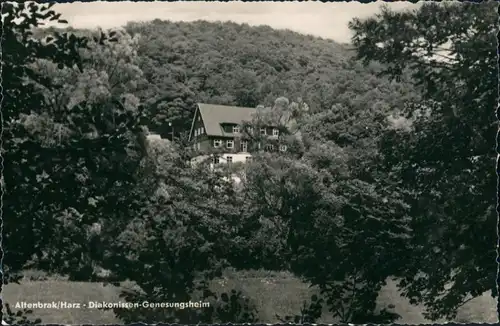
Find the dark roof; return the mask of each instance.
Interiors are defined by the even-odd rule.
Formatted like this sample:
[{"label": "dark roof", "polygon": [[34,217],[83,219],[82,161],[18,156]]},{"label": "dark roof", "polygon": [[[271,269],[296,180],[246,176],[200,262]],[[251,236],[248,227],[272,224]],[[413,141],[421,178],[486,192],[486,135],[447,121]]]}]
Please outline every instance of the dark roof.
[{"label": "dark roof", "polygon": [[197,103],[204,125],[206,134],[209,136],[234,136],[233,134],[225,133],[222,128],[221,124],[240,124],[244,121],[251,121],[256,110],[256,108],[241,107],[209,104]]}]

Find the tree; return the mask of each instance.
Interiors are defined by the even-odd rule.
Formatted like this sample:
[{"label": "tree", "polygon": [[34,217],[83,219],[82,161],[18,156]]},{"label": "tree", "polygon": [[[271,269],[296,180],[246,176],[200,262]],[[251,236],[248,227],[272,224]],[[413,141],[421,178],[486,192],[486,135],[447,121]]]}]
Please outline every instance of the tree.
[{"label": "tree", "polygon": [[[15,276],[11,272],[18,272],[30,257],[35,247],[34,239],[30,236],[33,226],[29,223],[16,223],[20,216],[24,215],[24,210],[30,198],[30,192],[21,181],[29,175],[21,175],[21,169],[14,167],[18,164],[28,160],[23,157],[23,153],[33,148],[32,144],[19,145],[19,138],[26,137],[26,133],[18,128],[18,120],[21,114],[29,114],[31,108],[39,108],[44,101],[42,95],[36,92],[34,84],[26,84],[25,79],[36,78],[41,83],[50,83],[41,76],[37,76],[29,66],[39,58],[58,59],[59,66],[69,65],[73,66],[75,58],[78,58],[77,48],[84,45],[85,40],[72,38],[70,41],[68,34],[57,33],[48,44],[32,38],[31,26],[40,24],[40,18],[44,17],[50,20],[58,20],[60,16],[51,10],[49,5],[41,6],[33,3],[28,5],[8,3],[2,6],[2,12],[5,13],[4,25],[8,30],[2,37],[2,44],[9,49],[3,50],[2,63],[3,84],[4,94],[2,112],[4,131],[4,136],[2,157],[3,161],[3,189],[5,202],[10,204],[4,206],[3,211],[4,224],[3,245],[5,257],[3,261],[4,265],[4,280],[8,280]],[[16,251],[11,251],[7,248],[16,248]],[[18,235],[14,238],[12,237],[14,233]]]},{"label": "tree", "polygon": [[[298,110],[299,106],[280,97],[273,108],[260,108],[255,119],[256,127],[259,123],[281,126],[283,135],[290,137],[297,136],[302,144],[300,152],[292,151],[278,154],[261,152],[256,154],[248,168],[245,189],[248,200],[252,203],[254,217],[259,220],[274,223],[277,236],[283,244],[287,267],[298,276],[319,288],[334,318],[342,322],[392,322],[397,316],[383,309],[377,312],[375,302],[379,290],[394,270],[398,256],[406,249],[404,244],[408,237],[407,207],[398,194],[385,189],[381,184],[361,180],[349,170],[351,152],[332,142],[321,143],[308,141],[310,135],[303,131],[312,118]],[[318,307],[323,299],[315,298],[296,318],[289,316],[284,319],[314,320],[318,319]],[[372,164],[364,156],[364,164]]]},{"label": "tree", "polygon": [[[32,111],[41,112],[45,102],[43,95],[38,92],[34,82],[44,85],[50,85],[50,79],[36,73],[31,67],[38,59],[54,60],[60,69],[66,66],[82,68],[78,50],[86,45],[86,39],[77,37],[68,33],[55,33],[43,42],[35,37],[32,28],[41,24],[43,20],[54,21],[64,23],[56,13],[50,9],[52,5],[41,5],[34,3],[7,3],[2,6],[2,20],[5,31],[2,35],[2,132],[2,195],[4,201],[2,207],[2,249],[1,254],[3,283],[19,280],[21,270],[37,251],[43,250],[43,240],[35,238],[42,228],[33,213],[42,215],[51,208],[43,208],[37,211],[33,200],[37,200],[40,189],[46,186],[47,175],[36,168],[48,158],[41,159],[36,155],[41,143],[48,141],[47,137],[40,137],[40,129],[29,132],[23,127],[22,115],[28,115]],[[40,323],[39,319],[31,322],[24,316],[32,311],[23,311],[11,312],[7,303],[1,302],[7,307],[6,317],[7,323]],[[56,220],[49,215],[48,225]],[[43,239],[48,239],[46,234]]]},{"label": "tree", "polygon": [[327,110],[337,103],[356,111],[352,118],[377,110],[382,106],[393,107],[415,96],[414,89],[405,87],[404,78],[402,83],[391,83],[385,78],[379,78],[377,74],[381,68],[374,64],[366,67],[352,59],[352,52],[346,46],[289,31],[278,31],[265,27],[253,27],[231,23],[194,22],[190,23],[155,20],[147,23],[130,23],[124,28],[132,35],[140,35],[138,51],[141,68],[150,85],[136,94],[146,103],[153,119],[149,129],[166,134],[171,132],[168,123],[172,122],[176,132],[182,129],[189,130],[196,102],[254,107],[260,104],[272,107],[277,97],[302,98],[310,107],[310,113]]},{"label": "tree", "polygon": [[[87,280],[95,278],[95,265],[100,255],[97,245],[89,249],[89,238],[95,238],[96,227],[115,214],[127,217],[127,208],[133,203],[124,189],[131,189],[136,181],[134,175],[142,155],[143,142],[139,126],[141,114],[137,101],[131,94],[127,94],[124,85],[134,79],[139,71],[129,63],[120,42],[113,48],[115,33],[97,35],[92,43],[87,37],[53,30],[38,35],[32,28],[41,25],[46,20],[58,20],[60,15],[51,10],[51,5],[9,3],[2,6],[5,14],[4,24],[9,31],[3,34],[2,42],[6,45],[2,62],[5,95],[3,113],[5,136],[2,149],[4,186],[4,260],[5,282],[15,280],[23,268],[37,268],[69,275],[71,279]],[[113,52],[123,58],[111,66]],[[118,68],[114,76],[112,66]]]},{"label": "tree", "polygon": [[[185,161],[179,153],[179,148],[166,140],[152,147],[143,169],[142,183],[138,187],[137,200],[147,203],[135,211],[135,217],[124,227],[117,227],[115,236],[112,241],[106,244],[107,251],[103,266],[112,270],[116,281],[131,280],[137,288],[123,291],[122,296],[128,302],[170,302],[209,301],[212,306],[200,310],[188,309],[151,309],[147,308],[127,309],[114,309],[115,313],[126,322],[136,321],[151,322],[163,321],[184,323],[237,322],[251,322],[256,320],[255,309],[249,300],[237,292],[217,294],[210,290],[209,283],[213,278],[221,275],[222,269],[228,265],[235,247],[242,247],[235,233],[241,232],[241,201],[236,197],[232,185],[223,178],[223,173],[206,171],[204,166],[192,166]],[[161,187],[151,187],[152,183]]]},{"label": "tree", "polygon": [[[162,149],[146,140],[147,129],[142,127],[142,108],[133,93],[142,74],[135,64],[134,39],[120,32],[103,33],[71,32],[61,37],[59,31],[49,30],[27,41],[32,34],[29,24],[37,26],[46,18],[59,16],[49,6],[29,5],[31,16],[23,13],[24,4],[8,4],[6,8],[9,31],[3,37],[10,50],[4,53],[3,67],[8,86],[6,94],[8,106],[4,116],[9,136],[3,147],[5,191],[4,232],[6,282],[28,267],[69,275],[70,280],[98,280],[97,267],[108,269],[111,273],[107,280],[122,280],[128,276],[151,298],[187,300],[199,284],[204,298],[211,295],[202,279],[213,278],[224,264],[225,249],[232,246],[219,239],[229,218],[233,226],[238,219],[223,210],[225,220],[209,219],[222,211],[213,212],[212,207],[227,209],[223,202],[218,205],[196,200],[204,198],[213,200],[205,185],[196,179],[197,175],[186,166],[184,158],[168,147]],[[203,313],[206,322],[219,319],[226,322],[231,314],[249,323],[254,320],[253,312],[240,294],[234,293]],[[197,320],[185,310],[175,317],[181,320]],[[160,153],[165,160],[163,171],[154,164]],[[221,184],[222,189],[231,189],[216,176],[210,176],[213,182]],[[161,311],[155,310],[159,319],[149,316],[147,320],[165,320]],[[78,70],[73,62],[61,55],[67,52],[76,60]],[[168,194],[175,194],[173,198],[160,195],[167,184]],[[166,259],[158,260],[157,254],[163,247]],[[125,294],[126,298],[144,298],[137,294]],[[135,321],[143,315],[135,311],[131,318]],[[24,49],[24,57],[15,54],[16,49]],[[127,320],[127,313],[117,314]],[[177,259],[178,266],[170,264]],[[17,20],[22,15],[26,20]]]},{"label": "tree", "polygon": [[494,2],[484,2],[480,4],[428,3],[413,11],[393,12],[386,8],[373,17],[363,21],[356,19],[349,24],[354,33],[353,43],[357,51],[357,57],[365,62],[378,61],[387,66],[383,72],[393,77],[401,76],[406,69],[410,72],[416,85],[422,89],[424,98],[423,103],[409,103],[401,114],[411,121],[411,131],[396,128],[388,133],[381,142],[381,149],[385,157],[384,165],[395,184],[405,185],[406,201],[411,207],[413,234],[407,258],[400,261],[404,266],[401,284],[405,294],[415,303],[424,303],[428,309],[428,318],[454,317],[457,309],[470,299],[490,290],[493,296],[497,295],[495,276],[497,268],[494,262],[496,238],[493,226],[496,222],[495,206],[494,135],[498,127],[492,113],[497,100],[497,84],[496,53],[493,46],[498,25]]}]

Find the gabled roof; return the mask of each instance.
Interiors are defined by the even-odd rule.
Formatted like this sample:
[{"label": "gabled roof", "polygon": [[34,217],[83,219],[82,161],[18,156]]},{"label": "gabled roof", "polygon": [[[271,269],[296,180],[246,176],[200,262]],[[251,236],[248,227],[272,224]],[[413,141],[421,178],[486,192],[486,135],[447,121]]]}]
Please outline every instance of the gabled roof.
[{"label": "gabled roof", "polygon": [[222,128],[221,124],[240,124],[244,121],[251,121],[256,110],[256,108],[241,107],[209,104],[197,103],[204,125],[206,134],[209,136],[234,136],[233,134],[225,133]]}]

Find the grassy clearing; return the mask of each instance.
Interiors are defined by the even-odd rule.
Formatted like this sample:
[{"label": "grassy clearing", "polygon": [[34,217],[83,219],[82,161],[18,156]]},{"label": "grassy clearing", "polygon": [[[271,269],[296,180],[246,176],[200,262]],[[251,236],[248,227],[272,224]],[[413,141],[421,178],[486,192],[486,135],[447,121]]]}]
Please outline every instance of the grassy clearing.
[{"label": "grassy clearing", "polygon": [[[318,289],[312,288],[289,273],[285,272],[255,271],[243,271],[237,272],[227,269],[222,278],[215,280],[212,284],[212,290],[219,293],[236,289],[253,298],[259,312],[260,320],[267,323],[274,323],[278,321],[275,315],[290,315],[298,313],[304,300],[308,300]],[[4,287],[2,296],[5,301],[13,305],[17,302],[41,302],[60,301],[85,303],[89,301],[96,301],[115,302],[119,301],[119,287],[97,283],[69,282],[61,277],[52,277],[48,278],[40,273],[32,272],[26,274],[25,280],[20,285],[10,284]],[[34,309],[33,316],[41,318],[43,323],[74,324],[114,324],[120,322],[111,311],[107,311],[84,309],[62,310],[42,309]],[[425,319],[422,312],[422,307],[410,305],[407,299],[400,297],[395,282],[389,281],[379,294],[378,301],[380,308],[392,304],[396,307],[392,310],[403,317],[396,323],[405,324],[416,324],[437,323]],[[486,294],[469,302],[459,310],[456,321],[465,323],[469,322],[496,323],[496,301],[490,295]],[[326,309],[320,323],[335,323]]]},{"label": "grassy clearing", "polygon": [[[213,291],[217,293],[226,292],[232,289],[240,290],[246,295],[252,298],[257,307],[260,320],[270,323],[278,322],[276,314],[282,316],[298,314],[304,300],[308,301],[313,293],[317,292],[317,289],[310,288],[308,284],[302,282],[297,278],[286,272],[256,271],[242,271],[238,272],[227,270],[221,279],[217,280],[212,283]],[[330,322],[327,319],[320,322]]]}]

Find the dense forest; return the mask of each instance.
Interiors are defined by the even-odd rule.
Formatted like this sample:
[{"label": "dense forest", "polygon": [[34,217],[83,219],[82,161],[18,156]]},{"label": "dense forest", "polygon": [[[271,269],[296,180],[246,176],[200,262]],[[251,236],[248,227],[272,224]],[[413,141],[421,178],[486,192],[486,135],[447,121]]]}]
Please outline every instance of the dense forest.
[{"label": "dense forest", "polygon": [[[231,323],[259,322],[253,301],[239,292],[213,293],[207,284],[229,267],[239,270],[285,270],[321,290],[294,316],[279,316],[283,321],[316,322],[326,310],[337,321],[355,323],[391,323],[399,317],[388,309],[376,307],[376,296],[389,277],[396,277],[403,294],[413,302],[425,304],[429,319],[452,318],[463,303],[488,291],[496,297],[495,133],[498,126],[493,112],[497,99],[495,35],[499,23],[492,4],[425,4],[415,11],[393,12],[387,8],[368,20],[351,20],[352,45],[290,32],[230,23],[176,23],[158,20],[142,23],[130,23],[122,30],[31,29],[46,20],[61,19],[47,4],[5,4],[2,71],[3,101],[3,270],[5,283],[20,281],[24,269],[38,269],[77,281],[135,282],[136,288],[123,292],[125,301],[183,302],[201,300],[212,302],[210,310],[114,309],[123,322]],[[260,112],[249,125],[272,121],[284,131],[281,140],[291,149],[285,154],[255,152],[253,162],[238,169],[214,171],[187,163],[192,153],[184,140],[197,102],[258,107]],[[147,131],[168,135],[175,128],[175,142],[147,142]],[[244,182],[238,188],[227,177],[236,172],[244,174]],[[7,321],[20,322],[14,312]]]},{"label": "dense forest", "polygon": [[409,84],[391,82],[376,75],[381,72],[381,64],[373,63],[366,67],[353,58],[354,49],[328,40],[287,31],[274,30],[269,27],[254,27],[232,23],[212,23],[201,21],[192,23],[174,22],[156,20],[148,23],[129,23],[125,29],[132,36],[139,36],[137,49],[138,63],[148,83],[146,89],[138,95],[147,102],[149,109],[158,112],[154,120],[161,131],[168,127],[168,121],[185,129],[190,126],[194,102],[200,102],[253,107],[273,104],[275,99],[282,96],[295,100],[300,99],[309,105],[313,112],[324,112],[337,104],[347,107],[351,118],[358,118],[362,111],[373,111],[384,114],[402,105],[408,100],[418,96]]}]

